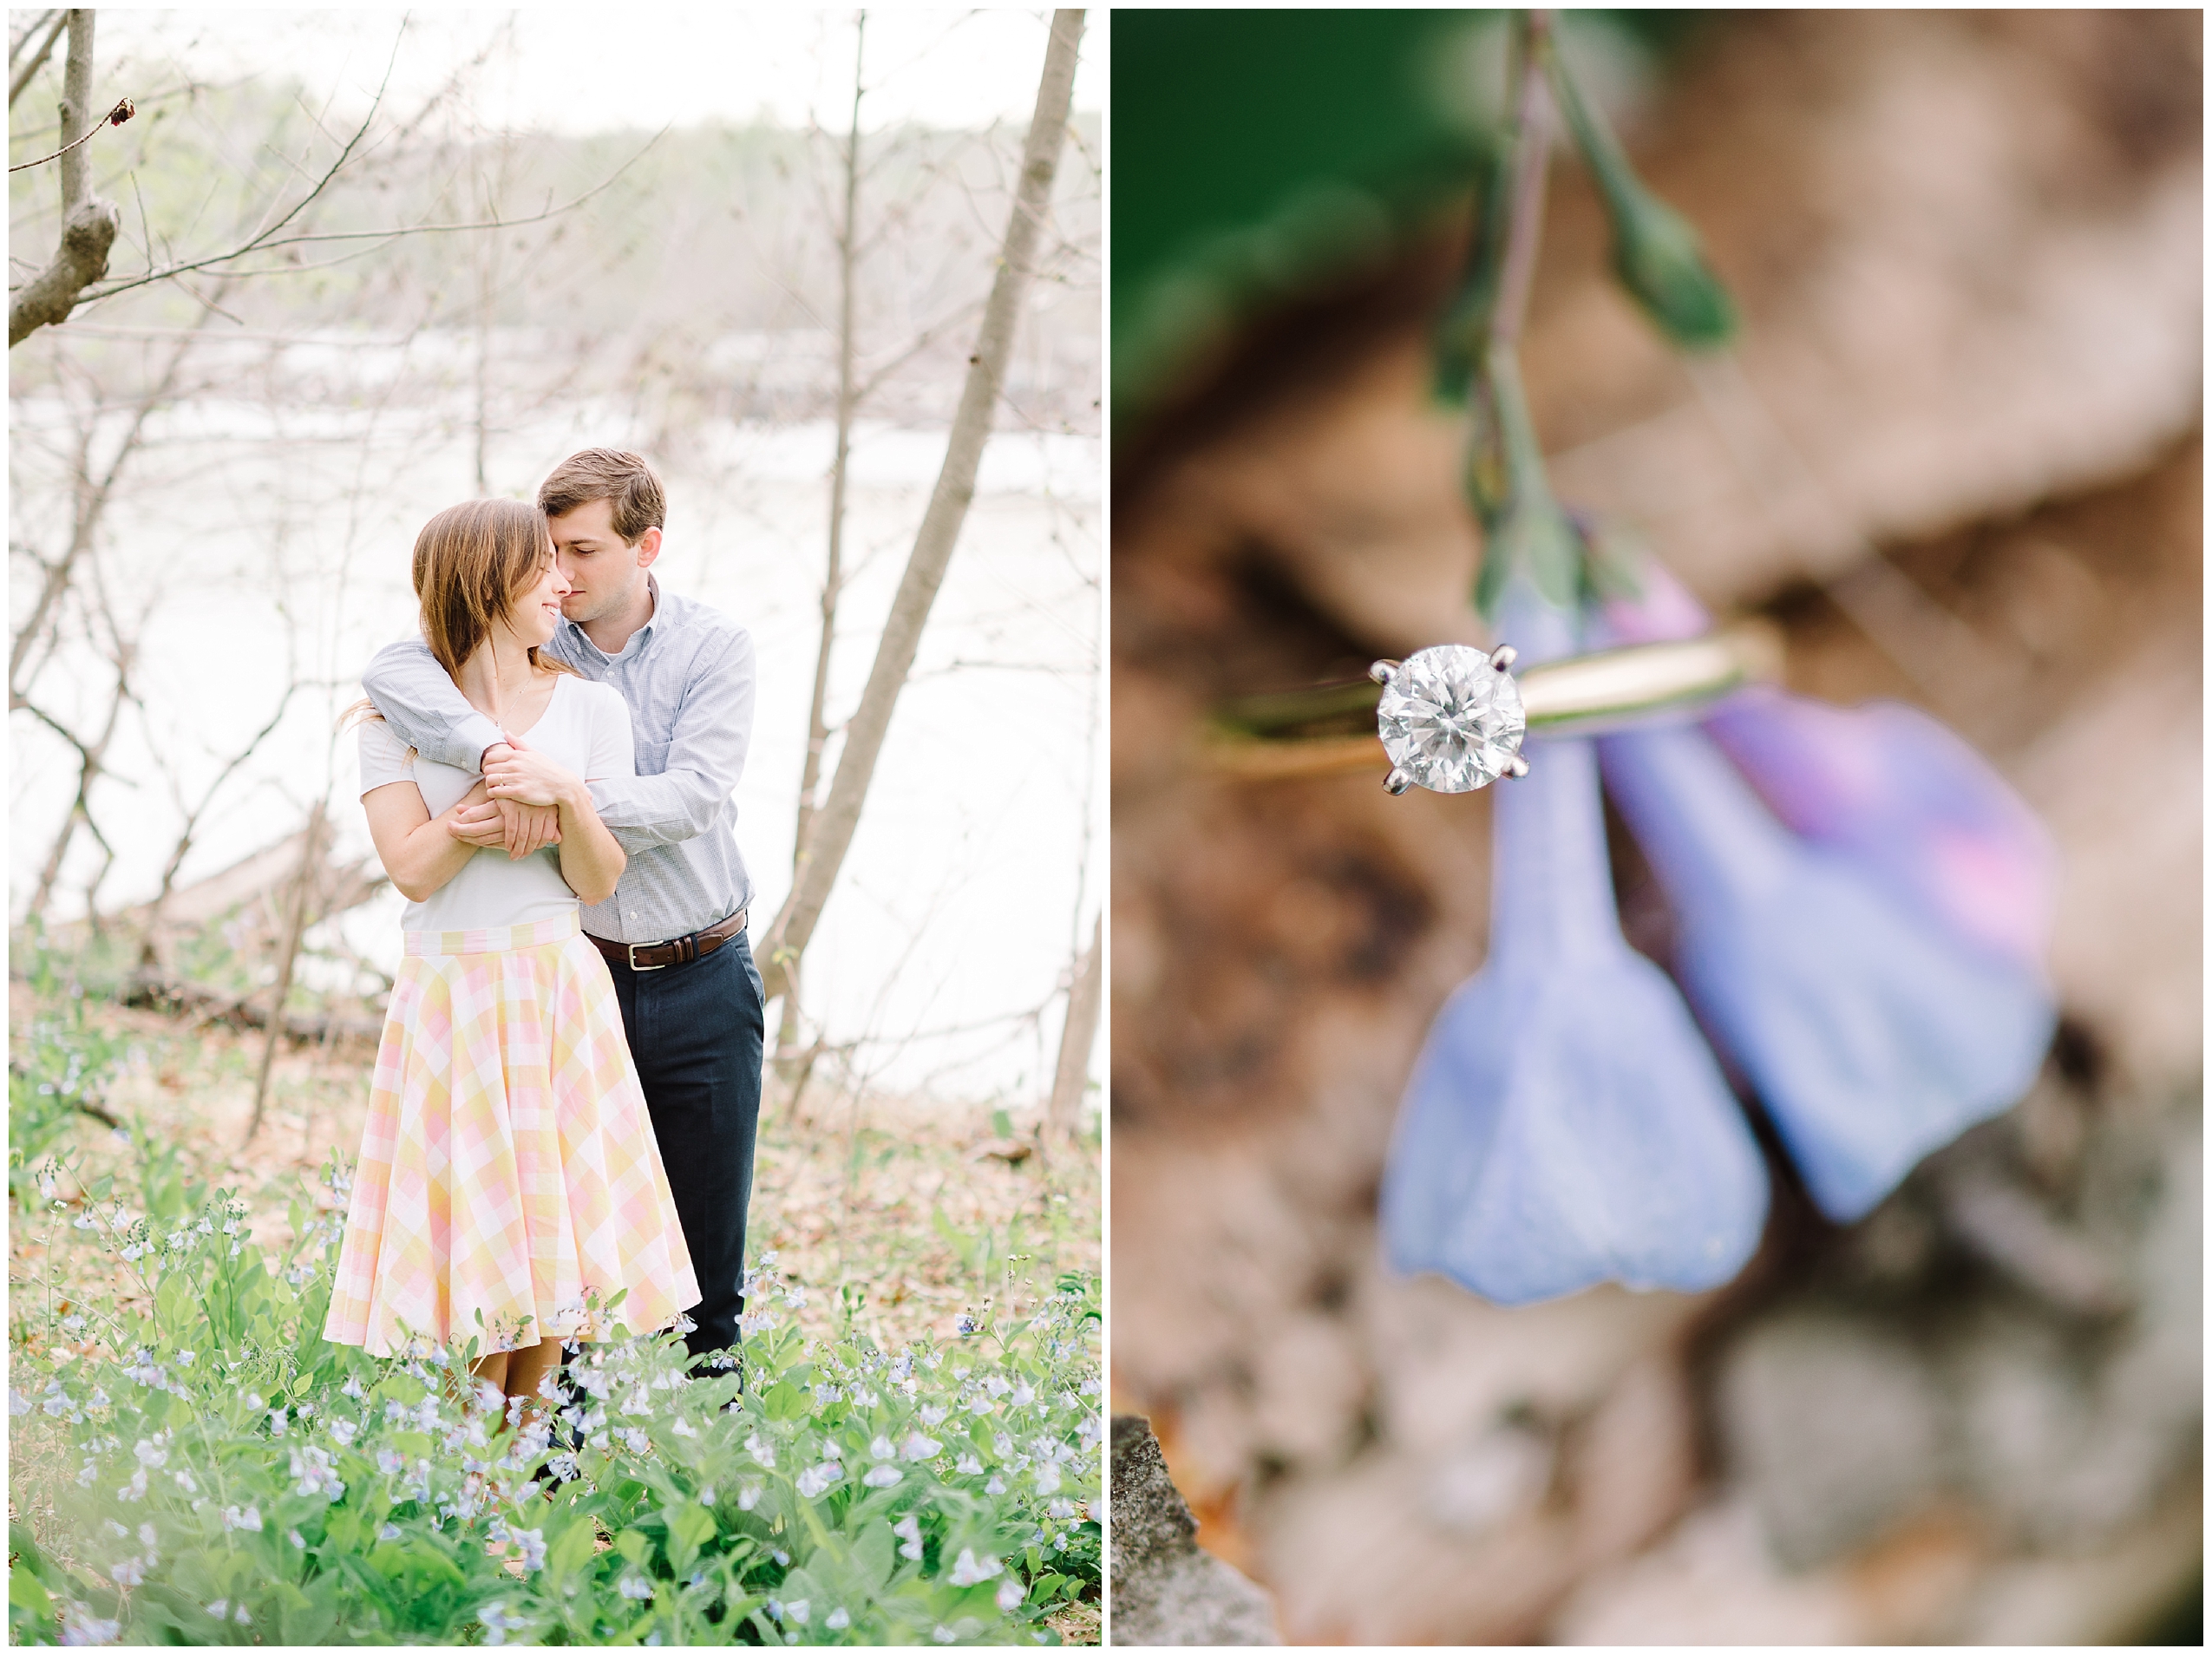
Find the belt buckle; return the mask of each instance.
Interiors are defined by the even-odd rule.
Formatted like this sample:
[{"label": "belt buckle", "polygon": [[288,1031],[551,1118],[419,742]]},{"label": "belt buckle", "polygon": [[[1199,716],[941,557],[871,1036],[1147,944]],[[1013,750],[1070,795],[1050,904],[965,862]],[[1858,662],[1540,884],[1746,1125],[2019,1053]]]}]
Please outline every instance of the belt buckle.
[{"label": "belt buckle", "polygon": [[653,965],[640,965],[635,958],[636,950],[640,946],[658,946],[664,945],[657,944],[640,945],[632,943],[625,945],[627,962],[633,972],[664,970],[667,968],[667,963]]}]

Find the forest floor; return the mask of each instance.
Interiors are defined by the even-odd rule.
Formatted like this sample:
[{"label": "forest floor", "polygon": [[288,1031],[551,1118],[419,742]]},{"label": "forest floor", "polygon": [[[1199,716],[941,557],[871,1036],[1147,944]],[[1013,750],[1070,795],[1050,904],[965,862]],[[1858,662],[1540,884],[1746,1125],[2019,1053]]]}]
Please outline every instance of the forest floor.
[{"label": "forest floor", "polygon": [[[804,1331],[828,1332],[850,1313],[886,1348],[929,1335],[949,1339],[959,1315],[991,1296],[1018,1312],[1068,1271],[1098,1272],[1100,1254],[1100,1159],[1096,1141],[1041,1152],[1031,1115],[927,1098],[848,1094],[818,1077],[803,1093],[798,1116],[772,1076],[763,1098],[748,1252],[756,1263],[771,1251],[785,1283],[807,1288],[806,1303],[790,1312]],[[132,1145],[88,1115],[63,1142],[88,1180],[112,1173],[127,1203],[128,1183],[153,1175],[237,1193],[265,1245],[287,1238],[291,1201],[324,1196],[319,1175],[330,1153],[355,1156],[364,1122],[373,1052],[358,1043],[280,1051],[259,1130],[247,1137],[264,1036],[93,1002],[88,1019],[130,1049],[102,1103],[129,1130],[146,1134],[154,1153],[143,1163]],[[43,1238],[20,1222],[10,1230],[10,1281],[44,1280]],[[100,1257],[87,1247],[56,1254],[57,1285]],[[29,1012],[29,990],[11,984],[11,1022],[18,1036]]]}]

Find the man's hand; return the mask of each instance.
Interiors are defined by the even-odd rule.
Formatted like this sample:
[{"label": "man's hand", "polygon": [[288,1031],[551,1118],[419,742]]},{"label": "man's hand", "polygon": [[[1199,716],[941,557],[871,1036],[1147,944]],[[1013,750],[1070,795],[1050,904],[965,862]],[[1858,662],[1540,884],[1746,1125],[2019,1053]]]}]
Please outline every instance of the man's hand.
[{"label": "man's hand", "polygon": [[[448,830],[455,838],[479,848],[505,847],[514,861],[560,841],[558,808],[491,799],[486,782],[480,780],[448,815]],[[489,751],[507,751],[502,743]]]},{"label": "man's hand", "polygon": [[525,805],[487,799],[456,811],[449,828],[455,837],[481,848],[507,847],[511,860],[519,860],[560,841],[558,808]]},{"label": "man's hand", "polygon": [[519,860],[548,846],[560,843],[558,807],[523,803],[502,798],[493,802],[502,824],[503,840],[512,860]]}]

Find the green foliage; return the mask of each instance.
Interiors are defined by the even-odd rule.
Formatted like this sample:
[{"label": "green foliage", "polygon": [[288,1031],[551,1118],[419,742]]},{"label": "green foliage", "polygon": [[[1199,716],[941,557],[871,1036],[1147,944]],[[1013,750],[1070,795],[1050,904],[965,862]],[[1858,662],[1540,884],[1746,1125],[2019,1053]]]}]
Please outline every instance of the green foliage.
[{"label": "green foliage", "polygon": [[[294,1203],[288,1245],[265,1252],[227,1191],[193,1211],[142,1216],[97,1198],[71,1221],[98,1233],[132,1291],[30,1328],[16,1355],[10,1401],[17,1455],[76,1467],[36,1496],[55,1502],[46,1544],[12,1527],[10,1612],[13,1642],[370,1643],[1057,1643],[1044,1619],[1057,1604],[1097,1598],[1100,1563],[1096,1279],[1073,1272],[1027,1318],[969,1317],[956,1344],[887,1352],[849,1329],[836,1340],[804,1340],[779,1312],[803,1300],[768,1269],[750,1280],[743,1377],[691,1363],[676,1335],[581,1346],[568,1370],[575,1389],[554,1420],[507,1420],[465,1378],[474,1343],[383,1361],[322,1340],[347,1180],[333,1161],[326,1211]],[[977,1244],[976,1262],[1005,1267],[1009,1240]],[[142,1149],[146,1189],[171,1188]],[[551,1499],[533,1472],[563,1479]]]},{"label": "green foliage", "polygon": [[1554,607],[1569,611],[1581,599],[1587,579],[1581,534],[1553,496],[1522,392],[1514,351],[1502,349],[1485,357],[1473,386],[1464,486],[1483,528],[1484,549],[1474,597],[1479,611],[1495,623],[1504,592],[1514,578],[1523,579]]},{"label": "green foliage", "polygon": [[1650,320],[1678,346],[1695,350],[1716,349],[1731,341],[1737,328],[1737,315],[1727,291],[1705,261],[1698,237],[1687,220],[1652,194],[1636,174],[1604,119],[1584,96],[1555,45],[1545,54],[1545,65],[1570,128],[1605,199],[1613,233],[1614,273]]},{"label": "green foliage", "polygon": [[10,1067],[9,1181],[19,1196],[29,1187],[31,1168],[57,1145],[73,1122],[83,1117],[81,1105],[99,1102],[108,1078],[125,1055],[122,1043],[87,1018],[83,984],[62,974],[61,959],[35,927],[24,937],[18,958],[27,961],[29,986],[38,1011],[21,1037],[12,1042]]}]

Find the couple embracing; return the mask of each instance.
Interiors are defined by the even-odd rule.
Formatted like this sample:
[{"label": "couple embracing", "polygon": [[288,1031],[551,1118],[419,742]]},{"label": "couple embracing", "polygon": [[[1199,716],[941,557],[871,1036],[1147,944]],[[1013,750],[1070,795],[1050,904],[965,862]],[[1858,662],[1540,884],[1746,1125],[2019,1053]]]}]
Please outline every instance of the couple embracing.
[{"label": "couple embracing", "polygon": [[572,456],[546,478],[535,501],[477,500],[442,511],[417,536],[412,568],[423,635],[380,651],[364,678],[360,787],[379,858],[404,897],[405,957],[390,998],[324,1338],[389,1357],[416,1339],[479,1343],[475,1374],[512,1397],[536,1397],[564,1342],[610,1337],[606,1303],[623,1292],[618,1321],[638,1332],[688,1320],[690,1352],[734,1361],[762,1058],[762,991],[745,935],[750,886],[731,830],[755,704],[755,662],[749,635],[718,612],[663,591],[654,575],[665,509],[659,480],[639,455],[597,448]]}]

